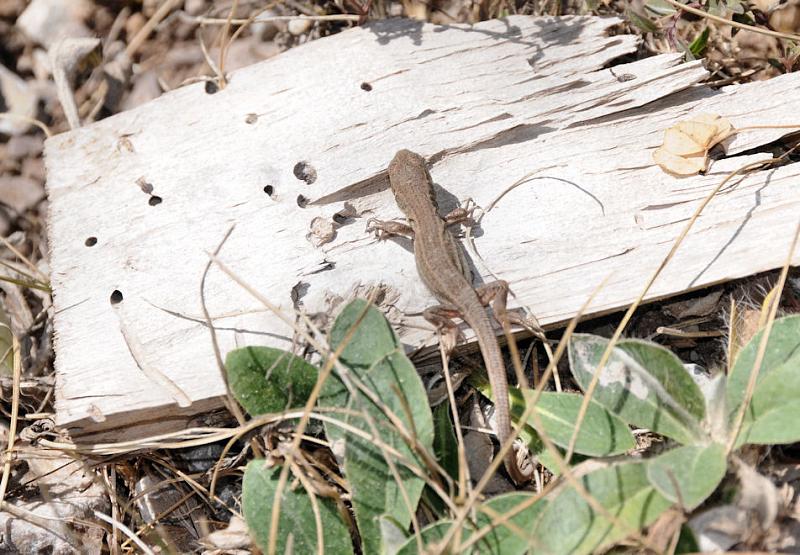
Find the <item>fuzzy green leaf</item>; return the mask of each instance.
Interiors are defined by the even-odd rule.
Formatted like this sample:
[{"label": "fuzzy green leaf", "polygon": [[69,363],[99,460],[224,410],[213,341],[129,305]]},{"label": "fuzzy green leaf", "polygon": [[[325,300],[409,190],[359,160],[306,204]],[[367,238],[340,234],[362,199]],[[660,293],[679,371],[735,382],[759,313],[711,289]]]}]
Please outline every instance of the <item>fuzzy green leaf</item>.
[{"label": "fuzzy green leaf", "polygon": [[[489,526],[496,519],[491,514],[504,515],[512,511],[520,510],[508,520],[516,530],[503,525],[495,526],[468,550],[460,551],[465,554],[514,555],[526,553],[536,541],[535,537],[527,535],[547,502],[542,499],[533,502],[535,496],[529,493],[516,492],[496,496],[484,504],[475,521],[467,521],[461,527],[460,543],[464,544],[475,532]],[[423,546],[431,546],[441,541],[448,532],[453,523],[449,518],[430,525],[422,530],[421,537]],[[419,553],[417,539],[411,536],[396,555],[414,555]],[[516,531],[522,531],[523,535],[518,535]]]},{"label": "fuzzy green leaf", "polygon": [[[277,553],[286,553],[287,546],[292,545],[294,553],[316,553],[318,544],[318,529],[322,534],[323,545],[322,552],[346,555],[354,552],[349,531],[342,519],[334,503],[329,499],[317,497],[316,502],[318,506],[321,526],[317,526],[312,503],[307,493],[301,488],[293,489],[288,485],[282,492],[277,537]],[[256,459],[249,462],[244,472],[242,495],[242,508],[244,517],[251,535],[262,552],[266,553],[268,548],[273,501],[277,488],[280,467],[266,468],[264,460]]]},{"label": "fuzzy green leaf", "polygon": [[736,442],[737,447],[746,443],[753,444],[787,444],[800,441],[800,370],[800,359],[793,357],[791,361],[771,371],[760,379],[745,414],[744,421]]},{"label": "fuzzy green leaf", "polygon": [[[331,347],[335,349],[349,336],[350,341],[343,350],[341,360],[349,370],[348,376],[336,376],[326,382],[320,401],[321,406],[346,409],[345,423],[366,433],[368,438],[332,424],[325,424],[328,437],[344,443],[343,468],[351,489],[353,507],[365,553],[379,553],[385,550],[382,522],[391,518],[400,530],[408,527],[425,483],[408,468],[408,464],[426,468],[423,463],[398,430],[397,423],[423,448],[430,451],[433,443],[433,420],[425,391],[415,368],[405,355],[387,321],[377,309],[358,299],[347,305],[336,320],[330,334]],[[396,481],[390,461],[399,477]],[[391,450],[399,452],[399,458]]]},{"label": "fuzzy green leaf", "polygon": [[235,398],[251,416],[280,412],[285,410],[304,406],[317,380],[318,369],[291,353],[268,347],[246,347],[230,351],[226,358],[226,367],[230,388]]},{"label": "fuzzy green leaf", "polygon": [[672,504],[647,481],[646,463],[638,461],[614,465],[592,471],[579,478],[581,486],[604,508],[603,512],[595,510],[574,487],[567,485],[554,492],[554,496],[543,512],[533,533],[539,546],[535,553],[560,554],[567,553],[580,555],[599,551],[650,524]]},{"label": "fuzzy green leaf", "polygon": [[632,9],[629,8],[625,10],[625,15],[631,24],[638,28],[645,33],[654,33],[658,31],[658,27],[646,16],[639,13]]},{"label": "fuzzy green leaf", "polygon": [[669,451],[647,461],[647,474],[651,484],[665,497],[671,501],[680,503],[682,507],[691,512],[710,496],[724,477],[727,468],[725,452],[725,446],[718,444],[711,444],[706,446],[683,446]]},{"label": "fuzzy green leaf", "polygon": [[[612,414],[595,401],[590,401],[588,408],[575,444],[575,452],[592,456],[609,456],[621,454],[635,447],[635,441],[626,424],[618,417]],[[533,414],[526,422],[541,434],[546,434],[558,447],[567,448],[574,432],[575,424],[583,399],[583,395],[572,393],[542,392],[534,410],[539,417],[542,427],[538,428]],[[516,419],[520,418],[528,403],[535,397],[535,391],[531,389],[520,390],[512,387],[509,392],[514,400],[512,407]]]},{"label": "fuzzy green leaf", "polygon": [[[800,368],[800,316],[788,316],[774,321],[773,325],[758,378],[759,381],[771,372],[781,367]],[[739,353],[728,377],[726,389],[727,395],[727,405],[730,415],[735,414],[743,399],[751,371],[754,366],[759,344],[763,335],[762,331],[757,333]]]},{"label": "fuzzy green leaf", "polygon": [[[638,340],[624,340],[617,344],[602,372],[592,399],[631,425],[646,428],[685,444],[692,444],[705,438],[706,434],[702,426],[705,415],[705,400],[699,388],[677,357],[668,350],[656,344]],[[608,342],[606,338],[585,334],[574,334],[569,345],[570,368],[575,379],[584,390],[588,387]]]}]

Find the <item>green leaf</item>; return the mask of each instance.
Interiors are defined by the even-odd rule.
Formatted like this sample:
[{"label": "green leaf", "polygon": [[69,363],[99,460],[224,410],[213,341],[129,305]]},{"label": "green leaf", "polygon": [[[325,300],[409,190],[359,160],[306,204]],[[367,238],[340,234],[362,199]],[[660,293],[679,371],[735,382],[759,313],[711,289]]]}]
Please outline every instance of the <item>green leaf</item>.
[{"label": "green leaf", "polygon": [[677,544],[676,544],[674,553],[677,554],[699,553],[701,549],[699,543],[690,526],[684,524],[681,529]]},{"label": "green leaf", "polygon": [[284,410],[304,406],[317,380],[318,369],[291,353],[268,347],[245,347],[228,352],[225,364],[231,391],[236,399],[251,416],[280,412]]},{"label": "green leaf", "polygon": [[767,60],[769,64],[783,73],[786,73],[786,66],[779,60],[775,58],[768,58]]},{"label": "green leaf", "polygon": [[[536,460],[555,476],[560,476],[562,471],[554,455],[548,449],[543,449],[540,453],[536,454]],[[574,453],[571,458],[568,467],[574,466],[589,459],[590,457],[580,454]],[[564,449],[557,448],[562,460],[566,454],[566,450]]]},{"label": "green leaf", "polygon": [[[685,444],[692,444],[706,437],[701,423],[705,415],[705,401],[700,389],[675,355],[668,350],[654,343],[637,340],[623,340],[617,344],[603,370],[592,398],[631,425],[649,429]],[[570,369],[576,382],[585,390],[590,382],[608,342],[606,338],[585,334],[573,334],[569,346]]]},{"label": "green leaf", "polygon": [[591,12],[595,10],[599,7],[599,0],[584,0],[583,4],[583,8],[581,11],[581,15],[588,13],[586,12]]},{"label": "green leaf", "polygon": [[645,33],[655,33],[658,31],[658,27],[648,18],[644,15],[640,14],[633,9],[627,8],[625,11],[625,15],[632,25],[638,28]]},{"label": "green leaf", "polygon": [[338,316],[330,333],[330,343],[332,348],[337,349],[348,336],[355,325],[359,325],[341,354],[340,359],[348,367],[367,369],[388,355],[398,350],[401,346],[389,323],[381,312],[365,301],[358,299],[347,304]]},{"label": "green leaf", "polygon": [[645,11],[649,12],[658,17],[670,16],[676,13],[677,9],[663,0],[649,0],[644,4]]},{"label": "green leaf", "polygon": [[647,461],[647,475],[650,482],[663,496],[673,502],[680,503],[685,510],[692,511],[711,495],[724,477],[727,467],[726,463],[725,446],[713,443],[706,446],[693,445],[680,447],[669,451]]},{"label": "green leaf", "polygon": [[[546,500],[540,499],[534,502],[535,496],[529,493],[515,492],[496,496],[482,505],[476,519],[464,523],[460,532],[460,544],[466,542],[476,531],[490,525],[495,519],[491,514],[504,515],[525,505],[519,512],[509,519],[511,524],[516,530],[505,525],[496,525],[468,550],[459,552],[465,554],[521,555],[529,550],[535,538],[528,536],[537,518],[547,504]],[[445,537],[453,523],[449,518],[432,524],[423,529],[421,535],[423,546],[431,546],[439,542]],[[411,536],[396,555],[413,555],[419,553],[417,539]],[[523,532],[523,536],[517,535],[518,530]]]},{"label": "green leaf", "polygon": [[701,33],[689,44],[689,51],[697,58],[701,57],[706,48],[710,32],[710,27],[705,27]]},{"label": "green leaf", "polygon": [[10,319],[1,305],[0,307],[0,376],[5,376],[10,377],[13,373],[13,353],[12,349],[13,341],[12,332],[10,326]]},{"label": "green leaf", "polygon": [[753,13],[749,11],[745,11],[745,3],[739,3],[739,7],[742,11],[734,11],[734,15],[731,17],[735,21],[747,25],[753,26],[757,25],[757,23],[753,16]]},{"label": "green leaf", "polygon": [[[595,401],[590,401],[588,408],[575,444],[575,452],[592,456],[610,456],[623,453],[635,447],[635,440],[627,426],[620,418],[610,413]],[[583,400],[583,395],[573,393],[542,392],[534,411],[540,418],[542,429],[538,428],[533,414],[526,422],[540,433],[545,434],[558,446],[567,449],[574,431],[574,425]],[[513,399],[512,410],[516,420],[520,418],[527,405],[535,396],[536,390],[511,388],[510,393]]]},{"label": "green leaf", "polygon": [[[403,462],[425,469],[425,465],[407,443],[388,415],[392,413],[409,435],[413,436],[422,448],[430,451],[433,443],[433,420],[425,391],[415,368],[405,355],[389,324],[377,309],[358,299],[346,306],[333,325],[330,336],[331,347],[335,349],[350,335],[350,341],[343,350],[341,359],[351,376],[338,376],[326,382],[320,401],[321,406],[346,409],[345,423],[370,435],[368,439],[332,424],[326,424],[327,437],[344,442],[343,468],[350,486],[354,511],[365,553],[381,553],[387,548],[382,533],[382,521],[387,518],[393,519],[399,528],[408,528],[425,484]],[[393,463],[399,477],[397,482],[387,459]],[[402,460],[390,452],[389,448],[400,453]],[[347,380],[354,382],[352,387],[344,387]],[[360,322],[351,336],[351,328]],[[361,382],[361,388],[357,388],[355,382]]]},{"label": "green leaf", "polygon": [[[652,523],[672,504],[647,481],[646,463],[637,461],[614,465],[592,471],[579,478],[580,484],[606,511],[597,511],[569,484],[554,492],[555,496],[546,507],[534,530],[533,537],[537,539],[537,553],[560,554],[581,554],[599,551]],[[608,515],[614,516],[610,521]]]},{"label": "green leaf", "polygon": [[450,414],[450,403],[444,402],[434,409],[433,415],[435,430],[433,449],[439,463],[453,480],[458,480],[458,446],[453,423]]},{"label": "green leaf", "polygon": [[[273,501],[276,492],[280,467],[267,468],[264,460],[257,459],[249,462],[244,472],[242,496],[242,510],[252,537],[262,552],[266,553],[268,547]],[[293,553],[317,553],[317,527],[312,503],[307,493],[301,488],[291,489],[291,480],[282,493],[277,536],[277,553],[286,553],[287,545],[293,545]],[[334,502],[329,499],[318,497],[315,499],[319,509],[324,553],[345,554],[353,553],[349,530],[342,520]]]},{"label": "green leaf", "polygon": [[[526,445],[531,454],[539,459],[542,464],[555,473],[557,468],[553,469],[548,463],[555,464],[555,460],[550,456],[537,432],[532,427],[527,424],[523,424],[519,430],[518,436]],[[485,397],[494,402],[495,398],[489,382],[485,374],[480,372],[472,372],[467,379],[468,383],[474,387]],[[524,402],[522,397],[518,393],[512,396],[513,388],[510,388],[509,393],[510,416],[517,426],[520,426],[519,418],[524,410]]]},{"label": "green leaf", "polygon": [[800,369],[800,358],[795,356],[763,377],[763,366],[761,376],[745,415],[742,427],[737,438],[736,448],[746,443],[755,444],[787,444],[800,441]]},{"label": "green leaf", "polygon": [[[457,441],[454,430],[454,426],[450,416],[450,408],[449,403],[445,402],[438,405],[433,411],[434,429],[434,440],[433,447],[434,455],[441,466],[454,481],[458,481],[458,474],[459,466]],[[427,484],[422,493],[422,503],[437,516],[430,519],[443,517],[448,512],[448,508],[443,499]]]},{"label": "green leaf", "polygon": [[724,2],[720,0],[708,0],[706,7],[706,12],[712,15],[723,17],[727,12],[727,8]]},{"label": "green leaf", "polygon": [[[518,437],[523,440],[531,454],[541,464],[556,476],[561,474],[561,468],[554,455],[544,445],[538,433],[532,426],[534,422],[532,417],[519,428]],[[520,419],[526,408],[526,402],[519,388],[509,388],[510,416],[516,425],[520,427]],[[594,438],[586,438],[586,431],[581,431],[579,439],[569,465],[577,464],[586,458],[581,449],[594,450],[586,442],[597,444],[602,444],[602,439],[595,443]],[[494,401],[494,396],[489,383],[485,376],[475,371],[468,378],[468,382],[487,398]],[[546,430],[549,425],[555,429],[550,431],[558,435],[560,439],[551,438],[557,446],[568,447],[563,445],[564,441],[564,424],[557,418],[553,420],[553,412],[544,415]],[[619,441],[621,445],[625,440],[615,436],[621,432],[615,428],[614,434],[608,443],[613,444]],[[563,459],[564,450],[558,449]],[[617,419],[612,415],[608,414],[613,419]],[[570,435],[566,440],[568,445]]]},{"label": "green leaf", "polygon": [[[758,380],[762,379],[775,369],[785,366],[796,368],[800,367],[800,316],[788,316],[774,321],[771,333],[759,373]],[[763,331],[759,331],[739,353],[727,381],[727,390],[728,409],[733,416],[736,412],[744,397],[745,390],[754,364],[759,344],[763,335]]]},{"label": "green leaf", "polygon": [[[746,3],[742,0],[725,0],[724,5],[734,14],[734,18],[745,14]],[[753,20],[750,18],[751,22]]]}]

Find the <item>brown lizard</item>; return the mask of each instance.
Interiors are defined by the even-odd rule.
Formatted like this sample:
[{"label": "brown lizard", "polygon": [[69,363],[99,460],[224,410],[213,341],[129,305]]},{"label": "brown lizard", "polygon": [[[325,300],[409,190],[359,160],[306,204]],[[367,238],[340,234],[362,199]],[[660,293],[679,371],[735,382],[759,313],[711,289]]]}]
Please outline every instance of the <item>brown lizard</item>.
[{"label": "brown lizard", "polygon": [[[415,259],[419,275],[427,287],[442,304],[425,310],[422,316],[438,329],[445,352],[450,353],[458,342],[460,331],[451,318],[460,317],[474,330],[484,361],[495,398],[495,410],[499,439],[502,445],[512,433],[509,412],[508,386],[505,366],[494,330],[484,307],[491,303],[496,319],[526,325],[518,315],[506,312],[507,282],[499,280],[474,289],[470,280],[471,274],[459,242],[448,229],[448,225],[463,221],[470,215],[467,210],[460,208],[443,218],[438,213],[438,207],[432,182],[423,157],[408,150],[400,150],[391,162],[388,169],[390,184],[398,206],[407,218],[408,224],[395,221],[369,220],[368,230],[378,231],[380,239],[392,235],[403,235],[413,239]],[[519,469],[514,451],[510,449],[504,461],[505,466],[512,479],[518,483],[527,482],[531,477]]]}]

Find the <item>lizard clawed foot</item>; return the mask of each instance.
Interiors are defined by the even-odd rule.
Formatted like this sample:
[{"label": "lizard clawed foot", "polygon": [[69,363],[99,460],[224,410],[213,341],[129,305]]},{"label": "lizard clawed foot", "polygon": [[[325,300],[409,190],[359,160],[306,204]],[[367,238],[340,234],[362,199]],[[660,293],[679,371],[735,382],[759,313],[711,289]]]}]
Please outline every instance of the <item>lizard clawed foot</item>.
[{"label": "lizard clawed foot", "polygon": [[468,218],[472,219],[474,213],[479,207],[475,201],[471,197],[467,197],[466,199],[462,201],[462,208],[465,212]]},{"label": "lizard clawed foot", "polygon": [[456,325],[439,329],[439,334],[441,347],[446,355],[449,356],[455,349],[459,342],[463,341],[465,339],[463,333]]},{"label": "lizard clawed foot", "polygon": [[391,220],[381,220],[374,218],[370,218],[367,222],[365,231],[369,233],[374,232],[378,240],[384,240],[393,236],[403,236],[413,238],[413,230],[409,225],[402,222]]},{"label": "lizard clawed foot", "polygon": [[467,198],[461,205],[451,211],[443,218],[447,226],[458,224],[463,224],[469,227],[475,224],[473,214],[478,207],[478,206],[471,198]]},{"label": "lizard clawed foot", "polygon": [[379,240],[385,238],[382,236],[384,231],[383,227],[384,221],[380,220],[376,218],[369,218],[366,223],[365,232],[370,233],[374,233]]},{"label": "lizard clawed foot", "polygon": [[516,458],[517,468],[526,482],[532,478],[535,467],[532,460],[530,452],[522,440],[518,440],[513,444],[512,449]]},{"label": "lizard clawed foot", "polygon": [[544,340],[546,339],[544,330],[541,327],[536,317],[531,314],[524,314],[514,311],[509,311],[505,313],[505,317],[509,323],[523,328],[537,338]]}]

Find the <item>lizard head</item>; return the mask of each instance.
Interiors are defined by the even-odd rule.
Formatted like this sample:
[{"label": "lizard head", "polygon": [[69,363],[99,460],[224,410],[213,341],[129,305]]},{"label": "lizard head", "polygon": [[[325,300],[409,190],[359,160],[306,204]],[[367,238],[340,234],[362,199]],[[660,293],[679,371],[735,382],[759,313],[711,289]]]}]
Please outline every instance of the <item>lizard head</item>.
[{"label": "lizard head", "polygon": [[435,208],[437,204],[431,178],[426,166],[424,158],[418,154],[405,149],[398,152],[389,165],[388,173],[392,190],[398,206],[408,219],[413,220],[418,208],[419,202],[423,199],[429,200]]}]

